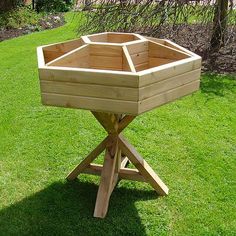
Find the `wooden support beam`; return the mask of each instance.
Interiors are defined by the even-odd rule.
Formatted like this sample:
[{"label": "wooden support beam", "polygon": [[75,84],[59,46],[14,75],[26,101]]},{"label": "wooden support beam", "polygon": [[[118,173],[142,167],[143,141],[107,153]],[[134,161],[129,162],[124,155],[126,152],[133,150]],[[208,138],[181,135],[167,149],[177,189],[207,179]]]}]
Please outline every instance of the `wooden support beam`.
[{"label": "wooden support beam", "polygon": [[159,195],[163,196],[168,194],[168,189],[167,187],[153,170],[148,164],[134,148],[122,135],[119,135],[119,139],[118,144],[122,151],[122,153],[126,154],[130,160],[135,166],[139,171],[143,177],[147,180],[156,191]]},{"label": "wooden support beam", "polygon": [[148,182],[145,179],[137,169],[125,168],[121,168],[119,174],[119,178],[122,179],[130,180],[135,181]]},{"label": "wooden support beam", "polygon": [[125,115],[120,121],[118,125],[118,133],[120,133],[134,120],[135,116],[127,115]]},{"label": "wooden support beam", "polygon": [[[115,170],[113,171],[115,171],[112,185],[111,190],[110,189],[111,193],[112,193],[116,185],[118,184],[119,180],[119,172],[121,165],[121,149],[118,148],[117,153],[115,168]],[[117,144],[118,146],[118,141]]]},{"label": "wooden support beam", "polygon": [[104,160],[103,167],[101,173],[101,178],[99,187],[97,195],[95,208],[94,213],[94,217],[103,218],[105,217],[107,212],[112,188],[114,184],[113,182],[114,180],[115,168],[118,150],[118,136],[113,137],[109,136],[110,138],[109,143],[107,146]]},{"label": "wooden support beam", "polygon": [[79,174],[84,171],[89,164],[104,150],[109,139],[108,135],[90,154],[78,165],[74,168],[74,170],[68,175],[66,179],[69,181],[76,179]]},{"label": "wooden support beam", "polygon": [[[122,167],[119,171],[119,179],[122,179],[136,181],[147,182],[143,176],[140,173],[137,169],[126,168]],[[81,173],[83,173],[100,176],[103,168],[103,166],[98,164],[91,164]]]},{"label": "wooden support beam", "polygon": [[117,116],[113,114],[100,112],[96,112],[92,111],[92,113],[99,122],[109,134],[112,133],[116,133],[118,128],[118,123]]},{"label": "wooden support beam", "polygon": [[[97,196],[94,213],[94,217],[105,218],[108,209],[109,201],[111,194],[118,182],[122,179],[145,182],[149,182],[159,195],[168,195],[168,188],[133,147],[120,133],[131,123],[135,116],[125,115],[121,115],[97,112],[92,112],[95,117],[108,133],[108,136],[67,176],[67,180],[73,180],[81,173],[83,173],[101,176]],[[104,149],[106,150],[103,165],[93,164],[92,162]],[[130,161],[134,164],[137,169],[125,168]]]},{"label": "wooden support beam", "polygon": [[123,46],[123,50],[124,56],[126,58],[124,58],[127,63],[128,63],[129,71],[136,73],[135,67],[128,51],[126,46]]}]

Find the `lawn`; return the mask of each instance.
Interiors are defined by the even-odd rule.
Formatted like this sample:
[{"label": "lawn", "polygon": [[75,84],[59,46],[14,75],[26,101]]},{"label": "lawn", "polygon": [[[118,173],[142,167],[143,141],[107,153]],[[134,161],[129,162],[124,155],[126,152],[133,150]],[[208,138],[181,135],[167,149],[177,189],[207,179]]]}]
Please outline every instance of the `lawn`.
[{"label": "lawn", "polygon": [[78,17],[71,13],[66,16],[68,22],[65,26],[52,30],[40,32],[6,41],[0,42],[0,235],[80,235],[84,236],[97,235],[225,235],[236,235],[236,213],[235,209],[236,193],[236,80],[231,76],[202,75],[201,90],[192,95],[139,116],[128,128],[125,135],[150,164],[168,186],[170,190],[168,197],[158,197],[149,184],[126,181],[121,181],[112,195],[108,215],[103,221],[92,217],[99,180],[98,177],[83,175],[75,182],[67,183],[64,178],[70,170],[88,154],[90,150],[104,138],[105,134],[90,112],[86,111],[42,106],[40,100],[36,53],[36,46],[76,38],[76,25],[79,21]]}]

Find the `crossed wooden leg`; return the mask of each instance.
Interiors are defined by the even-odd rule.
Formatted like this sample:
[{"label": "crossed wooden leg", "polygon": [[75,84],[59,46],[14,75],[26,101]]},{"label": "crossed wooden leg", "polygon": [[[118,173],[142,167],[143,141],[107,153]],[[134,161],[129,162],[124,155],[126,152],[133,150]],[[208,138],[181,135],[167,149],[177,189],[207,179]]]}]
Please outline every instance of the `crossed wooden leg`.
[{"label": "crossed wooden leg", "polygon": [[[79,174],[82,173],[92,174],[101,176],[100,184],[99,186],[94,213],[94,217],[105,218],[108,208],[110,196],[114,188],[120,179],[124,179],[149,182],[159,195],[163,196],[168,194],[168,189],[167,187],[147,163],[127,140],[120,134],[132,121],[136,117],[127,115],[123,116],[112,114],[96,112],[92,112],[95,117],[108,133],[108,136],[67,176],[67,180],[75,180]],[[102,165],[93,164],[92,162],[98,155],[104,151],[105,150],[104,164]],[[137,169],[126,168],[129,159]]]}]

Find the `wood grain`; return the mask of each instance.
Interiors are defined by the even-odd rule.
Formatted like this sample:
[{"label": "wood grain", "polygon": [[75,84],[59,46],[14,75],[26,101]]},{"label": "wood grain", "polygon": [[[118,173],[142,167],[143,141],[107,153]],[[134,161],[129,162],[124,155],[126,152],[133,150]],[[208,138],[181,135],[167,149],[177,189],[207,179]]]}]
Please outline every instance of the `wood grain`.
[{"label": "wood grain", "polygon": [[158,176],[152,169],[148,164],[140,155],[128,141],[121,135],[119,135],[119,140],[118,142],[119,146],[124,154],[126,154],[129,158],[129,159],[139,171],[141,175],[145,178],[145,180],[149,182],[159,195],[164,196],[168,194],[168,189],[167,187]]},{"label": "wood grain", "polygon": [[41,96],[43,105],[56,106],[70,108],[75,108],[86,109],[94,111],[98,111],[115,113],[120,114],[124,113],[128,114],[137,115],[138,113],[138,103],[136,102],[130,101],[126,101],[110,99],[95,98],[82,96],[75,96],[58,94],[48,93],[42,93]]},{"label": "wood grain", "polygon": [[169,78],[153,84],[143,87],[139,89],[139,101],[149,98],[153,96],[181,86],[194,81],[198,81],[200,77],[201,71],[201,69],[197,69],[183,74],[172,77]]},{"label": "wood grain", "polygon": [[139,108],[139,114],[150,110],[157,107],[165,104],[172,101],[176,100],[176,99],[187,95],[193,93],[193,92],[198,90],[199,88],[200,81],[198,80],[192,82],[173,89],[151,97],[147,99],[140,101]]},{"label": "wood grain", "polygon": [[40,83],[41,91],[44,93],[52,93],[77,96],[82,96],[98,98],[102,98],[113,99],[131,101],[138,101],[139,99],[139,93],[138,89],[132,88],[121,87],[109,86],[99,85],[87,84],[73,83],[67,82],[51,81],[41,80]]}]

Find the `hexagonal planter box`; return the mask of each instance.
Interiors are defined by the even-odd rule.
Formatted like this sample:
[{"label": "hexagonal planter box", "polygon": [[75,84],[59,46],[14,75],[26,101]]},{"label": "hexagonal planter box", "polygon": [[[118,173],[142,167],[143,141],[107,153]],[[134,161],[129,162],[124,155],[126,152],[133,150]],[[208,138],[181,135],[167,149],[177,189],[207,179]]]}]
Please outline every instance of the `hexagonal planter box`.
[{"label": "hexagonal planter box", "polygon": [[125,33],[103,33],[83,36],[79,39],[40,47],[37,49],[42,102],[46,105],[85,109],[119,114],[121,113],[137,115],[169,102],[198,90],[201,67],[201,57],[183,48],[168,40],[145,37],[137,34]]}]

